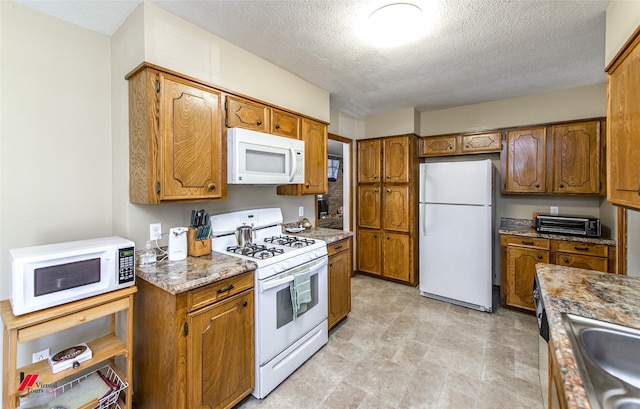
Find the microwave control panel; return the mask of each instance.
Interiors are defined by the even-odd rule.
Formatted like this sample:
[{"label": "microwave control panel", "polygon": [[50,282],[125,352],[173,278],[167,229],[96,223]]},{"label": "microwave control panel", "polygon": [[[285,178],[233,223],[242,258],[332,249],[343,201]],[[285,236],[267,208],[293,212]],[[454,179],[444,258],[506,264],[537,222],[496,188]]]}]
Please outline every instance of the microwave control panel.
[{"label": "microwave control panel", "polygon": [[134,281],[135,273],[134,247],[129,247],[125,248],[119,248],[118,267],[118,285]]}]

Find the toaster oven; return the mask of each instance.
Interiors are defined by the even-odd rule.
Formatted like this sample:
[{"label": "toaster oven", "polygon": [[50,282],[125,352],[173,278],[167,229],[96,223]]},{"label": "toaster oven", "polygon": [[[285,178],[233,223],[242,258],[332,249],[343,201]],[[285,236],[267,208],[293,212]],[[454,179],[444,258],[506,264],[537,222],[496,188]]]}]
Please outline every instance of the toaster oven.
[{"label": "toaster oven", "polygon": [[586,237],[601,237],[601,226],[599,218],[584,216],[571,216],[544,214],[537,214],[534,220],[535,228],[539,233],[562,234]]}]

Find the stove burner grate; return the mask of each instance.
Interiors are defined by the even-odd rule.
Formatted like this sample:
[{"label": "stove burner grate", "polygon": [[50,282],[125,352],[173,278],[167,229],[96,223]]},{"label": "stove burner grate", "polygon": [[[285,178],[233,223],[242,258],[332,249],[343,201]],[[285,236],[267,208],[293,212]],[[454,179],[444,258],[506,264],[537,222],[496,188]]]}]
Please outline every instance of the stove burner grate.
[{"label": "stove burner grate", "polygon": [[275,236],[269,237],[264,239],[265,242],[275,244],[286,246],[299,248],[306,247],[315,243],[315,240],[311,239],[304,238],[292,236],[280,235],[282,236]]},{"label": "stove burner grate", "polygon": [[225,249],[229,252],[259,259],[265,259],[284,253],[284,250],[273,247],[269,248],[266,245],[253,244],[242,247],[243,246],[230,246]]}]

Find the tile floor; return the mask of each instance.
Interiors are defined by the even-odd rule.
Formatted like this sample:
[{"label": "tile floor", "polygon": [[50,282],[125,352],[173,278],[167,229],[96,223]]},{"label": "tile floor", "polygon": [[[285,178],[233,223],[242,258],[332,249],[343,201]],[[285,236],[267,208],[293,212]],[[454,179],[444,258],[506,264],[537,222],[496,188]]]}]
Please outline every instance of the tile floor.
[{"label": "tile floor", "polygon": [[534,316],[495,307],[493,313],[484,313],[422,297],[415,288],[356,274],[352,279],[352,311],[347,319],[330,333],[329,343],[263,400],[248,398],[239,407],[243,409],[292,408],[306,409],[321,408],[382,408],[537,408],[543,408],[537,369],[537,325]]}]

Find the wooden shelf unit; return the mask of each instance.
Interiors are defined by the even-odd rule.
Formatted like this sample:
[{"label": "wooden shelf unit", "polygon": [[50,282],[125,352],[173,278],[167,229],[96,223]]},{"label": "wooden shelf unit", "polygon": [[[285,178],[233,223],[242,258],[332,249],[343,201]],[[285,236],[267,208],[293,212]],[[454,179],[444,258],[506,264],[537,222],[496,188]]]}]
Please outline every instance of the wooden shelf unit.
[{"label": "wooden shelf unit", "polygon": [[[19,316],[14,316],[9,300],[0,301],[0,312],[3,322],[3,409],[15,409],[19,404],[19,397],[28,394],[18,392],[20,381],[20,372],[27,374],[37,374],[40,384],[50,384],[80,373],[88,368],[108,360],[113,365],[115,356],[123,356],[126,361],[125,381],[130,382],[132,378],[133,314],[133,298],[138,288],[134,286],[104,294]],[[110,315],[110,334],[87,342],[87,344],[92,351],[92,358],[84,362],[76,369],[70,368],[54,374],[49,367],[48,361],[44,360],[17,368],[17,354],[18,344],[27,342]],[[116,324],[116,313],[127,310],[127,325],[126,343],[115,334]],[[131,387],[127,387],[125,391],[126,401],[119,406],[122,408],[131,409]]]}]

